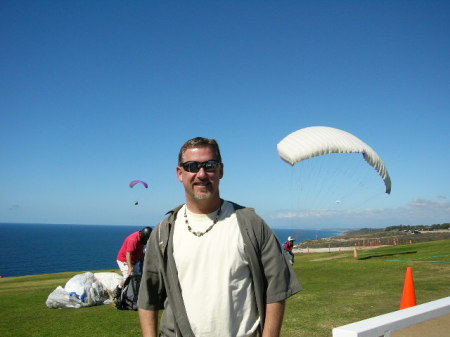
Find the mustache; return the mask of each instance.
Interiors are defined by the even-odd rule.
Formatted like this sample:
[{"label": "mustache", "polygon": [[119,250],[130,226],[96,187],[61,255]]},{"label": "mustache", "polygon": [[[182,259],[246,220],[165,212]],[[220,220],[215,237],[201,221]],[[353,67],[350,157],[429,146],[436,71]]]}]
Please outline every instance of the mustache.
[{"label": "mustache", "polygon": [[193,185],[200,185],[211,184],[211,181],[208,179],[204,179],[206,180],[197,180],[193,182]]}]

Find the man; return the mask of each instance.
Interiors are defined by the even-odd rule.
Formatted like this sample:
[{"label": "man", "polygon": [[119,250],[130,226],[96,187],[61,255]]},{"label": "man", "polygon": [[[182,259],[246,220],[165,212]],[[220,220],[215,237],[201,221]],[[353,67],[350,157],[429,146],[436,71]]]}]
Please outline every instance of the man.
[{"label": "man", "polygon": [[138,303],[142,331],[144,337],[156,336],[158,328],[158,310],[164,309],[161,325],[161,336],[279,336],[284,313],[285,299],[302,289],[273,232],[253,210],[221,199],[219,191],[219,182],[225,172],[217,142],[212,139],[197,137],[186,142],[180,150],[176,171],[178,179],[184,186],[186,203],[169,212],[169,216],[154,230],[147,247]]},{"label": "man", "polygon": [[295,239],[291,236],[289,236],[283,247],[285,251],[289,254],[291,264],[295,264],[294,263],[295,256],[293,252],[294,244]]},{"label": "man", "polygon": [[117,258],[117,262],[120,269],[125,279],[129,276],[139,272],[136,269],[136,264],[142,259],[144,251],[145,246],[149,238],[152,231],[151,227],[146,227],[138,231],[133,233],[128,236],[124,241],[118,253]]}]

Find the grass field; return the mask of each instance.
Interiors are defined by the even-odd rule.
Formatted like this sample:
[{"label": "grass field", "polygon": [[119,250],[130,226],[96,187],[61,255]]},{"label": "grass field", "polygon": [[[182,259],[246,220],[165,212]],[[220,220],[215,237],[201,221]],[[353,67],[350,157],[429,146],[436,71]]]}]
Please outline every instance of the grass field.
[{"label": "grass field", "polygon": [[[353,258],[353,252],[337,253],[303,254],[296,256],[295,269],[305,290],[288,299],[282,336],[331,336],[332,328],[389,312],[398,310],[401,298],[404,279],[407,267],[412,266],[418,305],[450,295],[450,239],[430,242],[383,248],[359,252],[358,259]],[[0,329],[2,336],[33,336],[38,337],[67,336],[72,337],[101,336],[140,336],[140,331],[137,313],[133,311],[120,311],[108,305],[77,309],[48,309],[45,304],[48,295],[59,285],[63,286],[75,273],[61,273],[0,279]]]}]

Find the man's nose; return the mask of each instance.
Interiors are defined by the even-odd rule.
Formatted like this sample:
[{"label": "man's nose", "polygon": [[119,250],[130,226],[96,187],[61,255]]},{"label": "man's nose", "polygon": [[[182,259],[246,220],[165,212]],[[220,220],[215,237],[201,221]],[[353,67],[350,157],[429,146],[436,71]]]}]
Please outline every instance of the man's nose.
[{"label": "man's nose", "polygon": [[201,177],[206,177],[207,175],[206,171],[204,167],[201,167],[198,172],[197,175],[198,177],[203,178]]}]

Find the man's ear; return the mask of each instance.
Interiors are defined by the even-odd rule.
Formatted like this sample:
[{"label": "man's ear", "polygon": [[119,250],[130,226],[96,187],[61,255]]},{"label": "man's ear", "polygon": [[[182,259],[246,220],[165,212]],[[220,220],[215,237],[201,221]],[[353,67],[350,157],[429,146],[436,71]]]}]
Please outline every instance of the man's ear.
[{"label": "man's ear", "polygon": [[176,171],[177,177],[180,182],[182,182],[182,168],[179,166],[177,166]]}]

